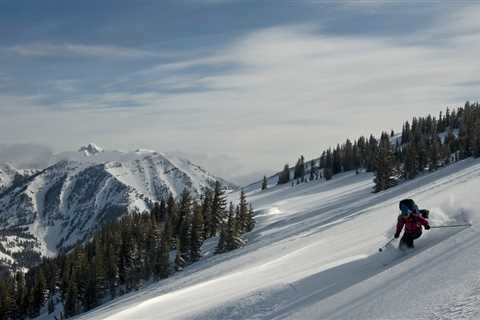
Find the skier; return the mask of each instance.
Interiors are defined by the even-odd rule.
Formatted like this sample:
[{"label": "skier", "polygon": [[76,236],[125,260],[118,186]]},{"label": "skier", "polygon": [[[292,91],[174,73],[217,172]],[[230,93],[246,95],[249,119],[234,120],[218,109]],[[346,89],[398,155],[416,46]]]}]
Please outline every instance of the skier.
[{"label": "skier", "polygon": [[401,201],[399,205],[401,213],[398,217],[396,232],[393,238],[399,238],[401,231],[405,225],[405,230],[403,235],[400,241],[400,249],[410,248],[414,248],[414,240],[419,238],[422,234],[422,225],[426,230],[430,230],[430,226],[428,220],[428,210],[419,210],[418,207],[412,199],[406,199]]}]

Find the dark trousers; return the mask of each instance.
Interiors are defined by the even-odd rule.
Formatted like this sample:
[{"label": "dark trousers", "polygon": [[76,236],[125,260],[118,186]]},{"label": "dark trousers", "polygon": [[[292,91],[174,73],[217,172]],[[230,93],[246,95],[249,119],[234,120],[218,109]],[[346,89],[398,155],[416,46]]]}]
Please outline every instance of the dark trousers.
[{"label": "dark trousers", "polygon": [[416,231],[418,232],[410,233],[405,232],[402,237],[400,241],[400,248],[414,248],[414,240],[418,238],[422,235],[422,232],[420,231]]}]

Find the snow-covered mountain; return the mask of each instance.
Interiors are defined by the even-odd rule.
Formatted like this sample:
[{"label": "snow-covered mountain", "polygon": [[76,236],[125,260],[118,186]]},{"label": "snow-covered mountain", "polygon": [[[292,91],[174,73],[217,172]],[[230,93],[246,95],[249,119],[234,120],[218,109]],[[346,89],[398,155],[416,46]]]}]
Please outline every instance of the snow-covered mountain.
[{"label": "snow-covered mountain", "polygon": [[103,152],[104,150],[93,143],[89,143],[88,145],[80,147],[80,148],[78,151],[82,153],[86,156],[89,156],[97,154]]},{"label": "snow-covered mountain", "polygon": [[0,226],[3,238],[0,238],[0,249],[3,253],[3,259],[10,262],[15,259],[28,265],[20,253],[34,250],[33,257],[40,255],[51,256],[56,254],[58,250],[68,248],[80,241],[87,239],[101,225],[129,212],[141,212],[151,207],[154,202],[166,198],[170,194],[176,197],[185,189],[189,190],[193,196],[199,197],[204,188],[212,187],[216,180],[221,180],[227,188],[233,186],[186,160],[167,156],[154,151],[144,150],[137,150],[133,152],[105,151],[92,143],[74,152],[68,152],[57,155],[55,164],[23,178],[14,180],[13,176],[19,172],[12,167],[6,165],[0,177],[6,186],[0,194]]},{"label": "snow-covered mountain", "polygon": [[37,171],[33,169],[17,169],[12,165],[8,163],[3,163],[5,164],[0,164],[0,192],[8,188],[11,184],[15,182],[23,179],[35,173]]},{"label": "snow-covered mountain", "polygon": [[[467,159],[422,176],[380,193],[372,193],[372,174],[348,172],[334,176],[330,181],[313,181],[292,187],[288,185],[275,186],[263,191],[255,190],[246,195],[256,209],[257,226],[248,236],[248,246],[225,254],[211,257],[211,243],[204,244],[205,258],[169,279],[155,283],[137,293],[121,297],[79,317],[83,320],[166,319],[239,319],[480,319],[480,244],[479,215],[480,159]],[[431,210],[430,224],[434,227],[472,222],[472,227],[432,228],[416,241],[414,250],[404,252],[397,250],[398,240],[381,253],[377,250],[393,237],[398,211],[398,201],[411,196],[420,206]],[[239,194],[231,193],[232,200]]]}]

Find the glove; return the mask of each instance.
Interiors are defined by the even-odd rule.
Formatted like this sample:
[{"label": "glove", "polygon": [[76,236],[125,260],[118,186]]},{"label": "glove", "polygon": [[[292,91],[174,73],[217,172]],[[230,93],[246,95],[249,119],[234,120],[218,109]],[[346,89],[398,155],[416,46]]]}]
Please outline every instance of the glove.
[{"label": "glove", "polygon": [[429,230],[431,227],[429,225],[425,225],[424,229],[425,227],[425,230]]},{"label": "glove", "polygon": [[399,234],[397,233],[395,233],[394,237],[395,239],[399,238]]}]

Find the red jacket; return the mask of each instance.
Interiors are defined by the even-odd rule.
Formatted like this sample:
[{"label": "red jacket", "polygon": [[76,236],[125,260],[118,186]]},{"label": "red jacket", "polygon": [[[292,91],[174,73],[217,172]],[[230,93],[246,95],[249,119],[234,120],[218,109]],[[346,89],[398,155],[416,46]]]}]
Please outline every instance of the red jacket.
[{"label": "red jacket", "polygon": [[404,226],[405,226],[405,233],[411,234],[420,233],[422,232],[422,225],[425,226],[429,226],[429,224],[427,220],[420,215],[412,214],[407,217],[401,216],[401,214],[398,218],[398,221],[396,230],[396,234],[399,235],[401,232]]}]

